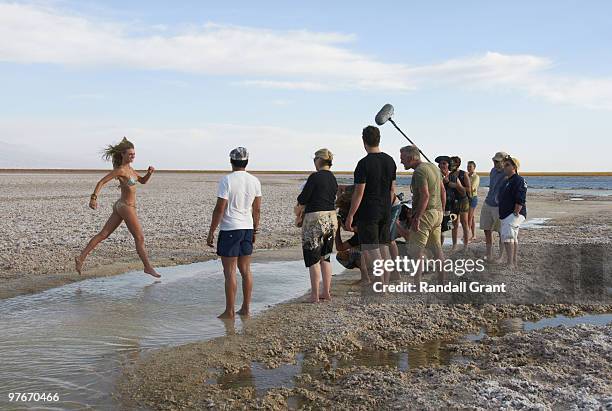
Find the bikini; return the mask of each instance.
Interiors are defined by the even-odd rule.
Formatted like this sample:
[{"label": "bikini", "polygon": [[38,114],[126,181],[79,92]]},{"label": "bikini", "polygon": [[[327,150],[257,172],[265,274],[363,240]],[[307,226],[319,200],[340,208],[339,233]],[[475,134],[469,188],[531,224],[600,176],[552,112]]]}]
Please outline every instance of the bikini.
[{"label": "bikini", "polygon": [[[121,199],[119,199],[114,203],[113,208],[118,214],[119,212],[118,210],[122,207],[128,207],[137,208],[133,205],[127,203]],[[131,177],[125,181],[125,185],[129,187],[135,185],[137,181],[134,177]],[[123,184],[120,179],[120,185]]]}]

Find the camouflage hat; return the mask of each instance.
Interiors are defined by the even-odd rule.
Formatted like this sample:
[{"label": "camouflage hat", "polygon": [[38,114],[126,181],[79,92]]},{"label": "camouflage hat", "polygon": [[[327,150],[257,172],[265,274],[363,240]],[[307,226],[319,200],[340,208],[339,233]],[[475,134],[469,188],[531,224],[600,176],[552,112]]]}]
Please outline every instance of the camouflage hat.
[{"label": "camouflage hat", "polygon": [[230,152],[230,159],[240,161],[248,160],[249,156],[249,154],[246,148],[242,147],[237,147]]}]

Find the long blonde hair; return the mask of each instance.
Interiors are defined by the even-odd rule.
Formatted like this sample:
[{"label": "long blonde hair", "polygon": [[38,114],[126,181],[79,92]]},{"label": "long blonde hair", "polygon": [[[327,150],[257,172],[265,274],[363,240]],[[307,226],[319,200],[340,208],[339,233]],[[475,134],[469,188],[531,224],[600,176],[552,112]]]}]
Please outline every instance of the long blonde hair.
[{"label": "long blonde hair", "polygon": [[124,137],[118,144],[114,145],[108,145],[103,151],[103,159],[107,161],[112,161],[113,167],[114,169],[118,168],[122,165],[123,161],[123,155],[126,150],[130,149],[134,149],[134,144]]}]

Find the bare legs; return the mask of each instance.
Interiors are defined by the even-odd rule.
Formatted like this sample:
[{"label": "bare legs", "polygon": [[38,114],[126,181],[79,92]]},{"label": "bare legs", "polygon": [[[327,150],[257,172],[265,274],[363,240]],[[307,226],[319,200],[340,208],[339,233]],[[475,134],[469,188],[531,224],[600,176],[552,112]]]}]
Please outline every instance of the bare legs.
[{"label": "bare legs", "polygon": [[468,250],[467,249],[469,242],[470,229],[469,225],[468,214],[467,212],[461,212],[458,219],[456,219],[453,223],[452,235],[452,239],[453,245],[451,251],[455,250],[457,245],[458,229],[459,222],[461,222],[463,238],[464,250]]},{"label": "bare legs", "polygon": [[[320,298],[324,300],[331,300],[331,288],[332,266],[331,262],[326,261],[322,258],[319,262],[309,267],[309,271],[311,284],[311,294],[308,301],[312,303],[318,303]],[[321,277],[322,277],[323,287],[321,295],[319,293],[319,286]]]},{"label": "bare legs", "polygon": [[239,315],[248,315],[252,289],[252,275],[250,267],[250,256],[232,257],[223,257],[222,255],[221,259],[223,267],[225,282],[226,310],[217,318],[225,319],[230,318],[234,318],[234,308],[237,289],[236,273],[237,267],[240,272],[242,277],[243,303],[241,308],[238,312]]},{"label": "bare legs", "polygon": [[234,310],[236,291],[237,286],[236,281],[236,277],[237,257],[222,257],[221,258],[225,280],[225,287],[226,307],[225,311],[217,318],[234,318]]},{"label": "bare legs", "polygon": [[332,270],[332,266],[331,262],[321,261],[322,276],[323,282],[323,289],[322,298],[325,300],[331,300],[331,292]]},{"label": "bare legs", "polygon": [[251,256],[243,256],[238,258],[238,268],[241,274],[242,280],[243,302],[241,307],[237,314],[241,315],[249,315],[249,310],[253,283],[251,270],[250,268]]},{"label": "bare legs", "polygon": [[461,224],[462,228],[463,238],[464,250],[467,250],[469,242],[470,232],[470,227],[469,223],[468,216],[469,213],[465,212],[461,212],[459,217]]},{"label": "bare legs", "polygon": [[[373,271],[374,271],[374,261],[379,260],[386,260],[390,259],[390,253],[388,244],[380,244],[379,247],[367,250],[362,250],[362,254],[365,260],[368,276],[368,283],[375,278]],[[384,269],[383,270],[383,274],[381,280],[384,284],[388,284],[390,279],[390,272]]]},{"label": "bare legs", "polygon": [[[490,261],[492,260],[493,256],[492,245],[493,241],[493,237],[492,230],[484,230],[485,235],[486,247],[486,253],[485,258]],[[500,251],[498,256],[498,260],[502,258],[503,254],[504,247],[502,243],[500,237],[499,244],[499,249]]]},{"label": "bare legs", "polygon": [[518,242],[505,242],[504,244],[507,256],[506,258],[506,262],[509,267],[513,268],[517,268],[518,265],[517,262]]},{"label": "bare legs", "polygon": [[75,267],[77,272],[81,274],[84,261],[92,250],[102,241],[115,231],[122,221],[125,221],[127,227],[134,238],[137,252],[144,265],[144,272],[157,278],[161,277],[155,270],[150,263],[148,257],[144,244],[144,237],[141,226],[136,213],[135,208],[124,206],[119,208],[121,214],[114,210],[101,231],[92,238],[78,257],[75,257]]},{"label": "bare legs", "polygon": [[492,258],[492,231],[490,230],[484,230],[485,235],[486,249],[486,253],[485,257],[490,261]]},{"label": "bare legs", "polygon": [[[399,255],[399,250],[396,241],[391,241],[389,245],[389,250],[391,257],[391,259],[395,261],[396,259]],[[399,272],[394,268],[390,275],[390,280],[393,281],[400,280],[401,278]]]},{"label": "bare legs", "polygon": [[86,258],[93,249],[101,242],[110,236],[116,229],[120,225],[123,220],[121,216],[114,211],[113,212],[105,224],[100,232],[93,236],[87,245],[78,257],[75,257],[75,267],[80,276],[82,273],[82,267],[84,262]]},{"label": "bare legs", "polygon": [[360,254],[360,261],[359,270],[360,268],[361,279],[356,283],[363,285],[369,285],[371,281],[371,280],[368,273],[367,262],[365,256],[365,255],[362,251]]},{"label": "bare legs", "polygon": [[[436,244],[431,244],[430,248],[432,249],[434,259],[443,262],[444,256],[443,257],[442,247]],[[423,258],[424,256],[424,248],[419,247],[414,250],[415,260],[420,260],[424,262],[427,261]],[[422,278],[423,267],[420,263],[414,275],[416,285],[420,283]],[[445,274],[442,263],[442,268],[438,275],[438,281],[441,283],[445,281]]]},{"label": "bare legs", "polygon": [[470,240],[474,240],[475,238],[475,208],[471,207],[470,207],[468,215],[468,221],[471,233],[471,237]]},{"label": "bare legs", "polygon": [[124,206],[119,208],[120,211],[128,229],[134,238],[137,252],[144,265],[144,272],[157,278],[161,277],[150,264],[144,243],[144,237],[141,225],[137,216],[135,208]]}]

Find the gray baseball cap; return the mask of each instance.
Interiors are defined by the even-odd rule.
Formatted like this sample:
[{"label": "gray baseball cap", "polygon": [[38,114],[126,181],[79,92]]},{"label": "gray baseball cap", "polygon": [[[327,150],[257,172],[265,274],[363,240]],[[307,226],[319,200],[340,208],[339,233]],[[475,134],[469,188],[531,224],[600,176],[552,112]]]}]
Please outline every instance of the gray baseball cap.
[{"label": "gray baseball cap", "polygon": [[249,154],[246,148],[242,147],[237,147],[230,152],[230,158],[233,160],[242,161],[244,160],[248,160]]}]

